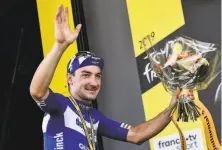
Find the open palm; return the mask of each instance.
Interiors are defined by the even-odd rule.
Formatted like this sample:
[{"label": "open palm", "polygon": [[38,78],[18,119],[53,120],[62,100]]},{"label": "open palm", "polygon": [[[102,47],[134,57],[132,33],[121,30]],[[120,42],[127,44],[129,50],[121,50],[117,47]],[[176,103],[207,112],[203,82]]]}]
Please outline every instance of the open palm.
[{"label": "open palm", "polygon": [[71,31],[69,23],[68,11],[68,7],[64,8],[63,5],[59,5],[56,16],[55,21],[55,33],[56,41],[60,43],[72,44],[77,38],[81,29],[81,24],[78,24],[74,32]]}]

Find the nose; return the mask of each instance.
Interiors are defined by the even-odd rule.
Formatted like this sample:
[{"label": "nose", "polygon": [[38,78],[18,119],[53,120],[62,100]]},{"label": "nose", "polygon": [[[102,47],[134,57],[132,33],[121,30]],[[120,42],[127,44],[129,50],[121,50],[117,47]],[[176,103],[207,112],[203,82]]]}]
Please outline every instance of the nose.
[{"label": "nose", "polygon": [[98,86],[100,81],[97,81],[99,80],[95,77],[92,77],[91,80],[90,84],[93,86]]}]

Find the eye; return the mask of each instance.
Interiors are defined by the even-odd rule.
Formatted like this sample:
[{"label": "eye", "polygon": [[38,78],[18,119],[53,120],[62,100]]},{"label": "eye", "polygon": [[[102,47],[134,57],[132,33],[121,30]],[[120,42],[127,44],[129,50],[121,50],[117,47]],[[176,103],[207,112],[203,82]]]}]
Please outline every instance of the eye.
[{"label": "eye", "polygon": [[96,74],[96,78],[101,79],[102,75],[98,74],[97,76]]},{"label": "eye", "polygon": [[82,76],[85,78],[87,78],[91,75],[87,74],[84,74]]}]

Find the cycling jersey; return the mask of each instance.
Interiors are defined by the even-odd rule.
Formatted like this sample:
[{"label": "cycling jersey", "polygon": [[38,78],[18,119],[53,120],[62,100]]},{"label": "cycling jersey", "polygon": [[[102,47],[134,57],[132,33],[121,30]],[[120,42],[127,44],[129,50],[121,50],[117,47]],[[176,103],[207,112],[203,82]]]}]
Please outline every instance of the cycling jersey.
[{"label": "cycling jersey", "polygon": [[[45,112],[42,125],[42,129],[44,136],[44,150],[89,150],[89,148],[87,140],[79,115],[76,110],[69,98],[62,95],[63,94],[55,93],[50,90],[49,95],[45,100],[37,103],[41,109]],[[117,122],[107,118],[99,111],[88,104],[78,100],[76,101],[80,108],[89,131],[91,137],[91,132],[90,115],[92,117],[95,138],[95,142],[96,148],[98,148],[97,135],[103,136],[114,139],[122,141],[126,141],[127,136],[130,125],[123,123]]]}]

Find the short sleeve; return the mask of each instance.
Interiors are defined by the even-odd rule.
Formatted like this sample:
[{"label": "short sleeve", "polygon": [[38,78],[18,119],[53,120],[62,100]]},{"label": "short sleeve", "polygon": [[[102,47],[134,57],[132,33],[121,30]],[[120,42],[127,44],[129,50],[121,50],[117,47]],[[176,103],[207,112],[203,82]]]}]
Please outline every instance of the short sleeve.
[{"label": "short sleeve", "polygon": [[98,133],[99,135],[107,137],[113,139],[122,141],[126,142],[127,138],[127,135],[129,130],[131,126],[125,123],[121,123],[110,119],[106,117],[100,112],[98,112],[99,119],[100,121],[98,129]]},{"label": "short sleeve", "polygon": [[45,112],[50,114],[51,115],[59,115],[63,113],[65,109],[65,101],[66,97],[58,93],[54,93],[51,89],[49,89],[49,93],[48,97],[44,100],[40,101],[36,101],[37,104],[40,108],[42,110]]}]

